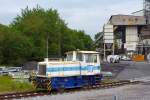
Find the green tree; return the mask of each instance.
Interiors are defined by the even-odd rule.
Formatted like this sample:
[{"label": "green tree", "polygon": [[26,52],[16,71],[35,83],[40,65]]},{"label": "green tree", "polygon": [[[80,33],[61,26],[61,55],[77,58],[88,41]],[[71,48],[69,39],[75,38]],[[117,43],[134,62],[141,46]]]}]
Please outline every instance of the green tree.
[{"label": "green tree", "polygon": [[31,52],[30,51],[32,48],[32,46],[29,41],[28,38],[17,33],[13,33],[11,32],[10,34],[9,32],[5,38],[2,43],[3,43],[2,49],[3,57],[3,64],[14,65],[20,64],[25,62],[28,57],[28,54],[29,56]]},{"label": "green tree", "polygon": [[2,43],[4,42],[3,41],[5,37],[5,34],[8,33],[9,29],[7,26],[0,24],[0,63],[2,63],[4,58],[2,50],[3,50],[3,45],[6,45]]},{"label": "green tree", "polygon": [[31,57],[32,59],[36,59],[38,60],[43,58],[46,57],[46,41],[48,37],[49,39],[49,54],[52,55],[58,55],[59,49],[59,40],[58,38],[60,34],[60,26],[65,25],[63,21],[60,19],[58,14],[56,10],[51,9],[45,10],[42,8],[38,7],[36,8],[31,9],[25,8],[27,9],[23,10],[21,15],[16,17],[11,26],[13,29],[17,30],[23,34],[24,34],[29,38],[31,38],[33,45],[33,49]]},{"label": "green tree", "polygon": [[[78,49],[83,50],[93,50],[93,41],[89,35],[85,34],[85,32],[71,29],[68,27],[64,20],[62,20],[57,12],[57,10],[51,9],[46,10],[38,6],[36,8],[30,9],[27,7],[26,9],[22,10],[22,13],[16,17],[9,27],[8,27],[11,32],[8,32],[9,36],[4,39],[8,39],[8,41],[5,41],[7,45],[6,46],[8,47],[2,47],[3,49],[2,51],[4,52],[4,48],[9,48],[7,52],[12,52],[17,51],[17,53],[3,53],[6,54],[3,56],[8,56],[5,58],[11,60],[6,63],[10,63],[15,63],[14,64],[25,61],[30,60],[42,60],[45,56],[46,58],[46,48],[47,38],[48,38],[49,57],[60,57],[64,55],[64,52]],[[11,57],[15,57],[15,59],[19,59],[15,61],[11,58]],[[27,51],[29,53],[21,53]],[[21,61],[18,60],[21,58]]]},{"label": "green tree", "polygon": [[37,6],[37,8],[35,8],[31,9],[27,8],[24,10],[22,12],[20,16],[17,16],[11,25],[12,28],[24,34],[31,39],[34,45],[33,50],[34,50],[32,56],[34,58],[44,58],[46,55],[46,44],[47,36],[49,39],[49,55],[55,55],[60,56],[64,54],[64,52],[71,50],[79,49],[84,50],[92,50],[92,39],[82,31],[73,30],[68,28],[66,23],[59,17],[59,15],[56,10],[51,9],[45,10],[44,9]]},{"label": "green tree", "polygon": [[8,27],[9,26],[0,25],[0,64],[14,65],[22,63],[26,61],[26,59],[30,52],[32,46],[29,41],[30,41],[27,37],[19,33],[15,32]]}]

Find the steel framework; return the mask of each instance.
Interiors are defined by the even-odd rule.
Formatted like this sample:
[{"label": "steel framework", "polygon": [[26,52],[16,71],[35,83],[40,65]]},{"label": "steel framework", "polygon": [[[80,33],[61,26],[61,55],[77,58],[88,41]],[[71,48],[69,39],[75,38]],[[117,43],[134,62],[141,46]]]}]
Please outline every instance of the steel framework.
[{"label": "steel framework", "polygon": [[150,24],[150,0],[144,0],[144,5],[143,3],[144,7],[144,16],[146,17],[147,23],[148,24]]}]

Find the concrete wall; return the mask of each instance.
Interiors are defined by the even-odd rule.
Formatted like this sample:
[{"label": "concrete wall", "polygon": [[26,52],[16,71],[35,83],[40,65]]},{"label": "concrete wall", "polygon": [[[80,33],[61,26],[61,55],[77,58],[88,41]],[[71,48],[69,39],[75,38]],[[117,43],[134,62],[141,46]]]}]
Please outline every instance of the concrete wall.
[{"label": "concrete wall", "polygon": [[150,39],[144,39],[143,42],[145,45],[150,45]]},{"label": "concrete wall", "polygon": [[146,39],[150,39],[150,26],[146,26],[142,28],[141,32],[142,38]]},{"label": "concrete wall", "polygon": [[126,26],[126,44],[125,45],[127,46],[125,46],[127,50],[134,50],[135,52],[136,48],[136,44],[137,45],[139,41],[138,32],[138,27],[136,26]]},{"label": "concrete wall", "polygon": [[115,15],[111,17],[109,23],[113,25],[146,25],[146,18],[142,16],[138,16],[126,15]]},{"label": "concrete wall", "polygon": [[126,29],[126,43],[137,43],[139,41],[138,32],[138,28],[135,26],[127,26]]}]

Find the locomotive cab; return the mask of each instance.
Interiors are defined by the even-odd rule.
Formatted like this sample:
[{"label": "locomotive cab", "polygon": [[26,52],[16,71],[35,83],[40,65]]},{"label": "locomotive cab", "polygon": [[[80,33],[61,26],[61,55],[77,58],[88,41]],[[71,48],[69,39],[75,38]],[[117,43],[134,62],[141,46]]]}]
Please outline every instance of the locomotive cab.
[{"label": "locomotive cab", "polygon": [[73,52],[68,52],[66,53],[67,57],[66,56],[66,61],[76,61],[88,63],[95,63],[100,64],[99,53],[98,52],[90,51],[71,51]]},{"label": "locomotive cab", "polygon": [[99,53],[94,51],[74,51],[70,52],[65,53],[67,54],[66,61],[68,61],[79,62],[81,67],[81,75],[90,75],[99,74],[101,69],[99,68],[101,67],[100,64],[100,60]]}]

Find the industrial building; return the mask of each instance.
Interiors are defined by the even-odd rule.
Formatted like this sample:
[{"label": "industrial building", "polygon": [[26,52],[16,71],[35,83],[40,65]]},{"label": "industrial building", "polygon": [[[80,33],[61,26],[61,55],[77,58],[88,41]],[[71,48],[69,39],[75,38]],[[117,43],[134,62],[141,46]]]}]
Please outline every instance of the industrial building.
[{"label": "industrial building", "polygon": [[[104,25],[104,29],[102,33],[99,37],[96,42],[101,48],[98,49],[99,51],[104,52],[106,51],[107,53],[106,54],[111,52],[112,54],[117,53],[132,54],[130,55],[137,54],[141,54],[148,55],[146,54],[150,53],[150,0],[144,0],[143,3],[144,6],[142,7],[145,9],[138,11],[134,12],[130,15],[112,15],[107,23],[107,25],[112,25],[113,27],[113,31],[114,37],[113,35],[113,42],[109,42],[112,38],[111,36],[109,39],[107,35],[107,42],[106,41],[106,37],[105,39],[106,34],[105,29],[106,24]],[[116,45],[117,43],[117,47]]]}]

